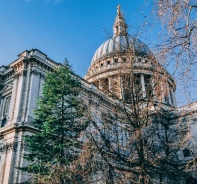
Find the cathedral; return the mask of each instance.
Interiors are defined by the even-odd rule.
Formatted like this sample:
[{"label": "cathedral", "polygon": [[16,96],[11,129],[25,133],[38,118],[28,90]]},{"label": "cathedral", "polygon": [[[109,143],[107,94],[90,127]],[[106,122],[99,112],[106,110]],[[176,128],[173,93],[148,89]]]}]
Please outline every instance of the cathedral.
[{"label": "cathedral", "polygon": [[[154,94],[154,101],[165,109],[170,110],[184,116],[184,121],[190,122],[191,134],[191,139],[196,141],[197,123],[197,103],[189,104],[183,107],[177,107],[176,96],[175,98],[176,82],[172,77],[155,58],[152,52],[146,44],[137,38],[129,35],[127,31],[127,25],[118,5],[117,14],[113,27],[113,37],[105,42],[96,50],[87,73],[83,79],[81,79],[85,93],[91,94],[92,99],[102,98],[104,106],[109,106],[119,99],[126,101],[130,100],[129,90],[128,86],[131,82],[130,76],[131,70],[133,79],[136,83],[138,90],[139,98],[148,98],[149,94]],[[19,57],[7,66],[0,66],[0,184],[14,184],[26,181],[30,175],[22,173],[22,172],[15,167],[20,167],[25,166],[26,162],[23,157],[25,151],[23,136],[32,134],[37,132],[31,124],[34,117],[34,111],[37,107],[37,98],[41,96],[46,74],[52,71],[61,65],[46,56],[48,55],[36,49],[26,50],[17,56]],[[183,159],[188,156],[183,154],[179,156]],[[90,98],[87,94],[86,98]]]}]

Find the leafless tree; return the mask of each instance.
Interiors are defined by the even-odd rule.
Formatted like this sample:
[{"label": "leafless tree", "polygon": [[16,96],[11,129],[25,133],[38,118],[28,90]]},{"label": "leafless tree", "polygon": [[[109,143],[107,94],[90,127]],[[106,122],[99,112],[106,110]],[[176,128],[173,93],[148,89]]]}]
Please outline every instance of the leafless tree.
[{"label": "leafless tree", "polygon": [[[152,57],[152,74],[145,77],[145,88],[143,91],[140,76],[135,67],[137,53],[131,49],[127,55],[127,64],[119,70],[119,75],[122,80],[122,88],[121,95],[117,95],[116,87],[109,90],[108,82],[104,80],[102,88],[104,92],[114,99],[118,99],[113,107],[107,107],[103,104],[95,101],[90,104],[92,119],[92,125],[87,134],[87,138],[85,142],[79,162],[84,164],[84,168],[89,168],[90,172],[86,173],[87,181],[95,183],[100,182],[112,184],[131,183],[140,183],[144,184],[153,183],[173,183],[184,182],[184,178],[196,173],[195,165],[196,161],[193,144],[189,148],[190,130],[188,123],[182,123],[183,116],[178,116],[169,102],[169,96],[167,96],[169,85],[168,81],[169,75],[160,64]],[[183,158],[183,151],[188,152],[189,159]],[[141,68],[148,66],[147,63],[143,63]]]},{"label": "leafless tree", "polygon": [[196,0],[156,0],[154,1],[147,1],[152,5],[152,11],[149,17],[151,21],[156,20],[155,22],[159,23],[162,27],[157,40],[157,43],[155,43],[155,55],[160,62],[171,69],[171,72],[176,79],[178,84],[178,88],[182,91],[182,96],[184,95],[188,99],[182,103],[187,103],[192,101],[192,99],[196,98],[195,93],[191,90],[194,90],[196,86],[196,78],[197,50],[197,4]]}]

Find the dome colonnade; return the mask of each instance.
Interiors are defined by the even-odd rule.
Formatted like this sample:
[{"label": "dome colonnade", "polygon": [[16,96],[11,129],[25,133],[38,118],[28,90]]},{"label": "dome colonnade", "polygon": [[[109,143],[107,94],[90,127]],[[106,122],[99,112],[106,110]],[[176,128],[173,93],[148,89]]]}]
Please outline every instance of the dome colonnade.
[{"label": "dome colonnade", "polygon": [[131,96],[128,91],[129,85],[134,84],[135,88],[139,89],[134,91],[141,95],[141,98],[148,98],[151,93],[155,101],[164,103],[171,106],[176,107],[176,102],[175,95],[176,85],[174,80],[166,70],[156,60],[153,54],[146,44],[141,41],[135,37],[130,36],[127,31],[127,25],[121,12],[119,4],[117,11],[117,15],[114,23],[113,30],[114,34],[112,38],[104,42],[96,51],[92,59],[91,65],[85,77],[87,81],[92,83],[105,93],[110,95],[112,94],[122,100],[127,100]]}]

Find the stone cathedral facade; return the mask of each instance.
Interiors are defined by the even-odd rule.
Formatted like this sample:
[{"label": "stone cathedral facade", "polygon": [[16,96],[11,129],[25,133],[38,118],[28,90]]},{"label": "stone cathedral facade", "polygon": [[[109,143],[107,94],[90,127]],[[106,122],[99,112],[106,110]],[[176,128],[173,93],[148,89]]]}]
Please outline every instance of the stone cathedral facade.
[{"label": "stone cathedral facade", "polygon": [[[155,95],[155,101],[160,102],[164,108],[171,109],[178,114],[184,114],[185,121],[191,121],[191,131],[192,139],[196,140],[197,124],[197,103],[189,104],[186,106],[177,108],[175,93],[176,89],[176,83],[172,77],[155,59],[151,51],[145,43],[134,37],[129,36],[127,32],[127,26],[119,6],[117,16],[113,25],[114,36],[102,44],[96,51],[94,55],[88,71],[82,82],[85,93],[90,94],[94,100],[102,99],[102,104],[107,107],[116,104],[109,92],[112,92],[117,97],[125,100],[129,97],[126,85],[130,71],[134,71],[134,76],[138,81],[138,85],[144,98],[148,93],[148,86],[152,88],[153,94],[156,90],[154,85],[155,81],[161,78],[153,78],[153,76],[159,76],[166,79],[165,85],[165,89],[161,86],[159,95]],[[37,133],[31,124],[34,116],[33,112],[37,107],[36,101],[42,94],[42,90],[46,74],[52,71],[61,65],[47,57],[47,55],[36,49],[27,50],[18,55],[18,58],[7,66],[0,66],[0,184],[15,184],[26,180],[29,176],[20,172],[16,167],[20,167],[25,165],[25,160],[22,158],[25,151],[23,136],[28,134]],[[91,96],[89,95],[83,97],[88,99]],[[181,156],[184,158],[184,154]]]}]

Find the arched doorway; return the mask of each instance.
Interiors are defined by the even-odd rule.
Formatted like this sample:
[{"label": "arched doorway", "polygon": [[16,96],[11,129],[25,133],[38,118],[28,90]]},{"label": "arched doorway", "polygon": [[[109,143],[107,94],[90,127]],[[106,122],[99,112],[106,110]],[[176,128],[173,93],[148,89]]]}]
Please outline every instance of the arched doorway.
[{"label": "arched doorway", "polygon": [[188,177],[186,181],[186,184],[197,184],[197,179],[193,177]]}]

